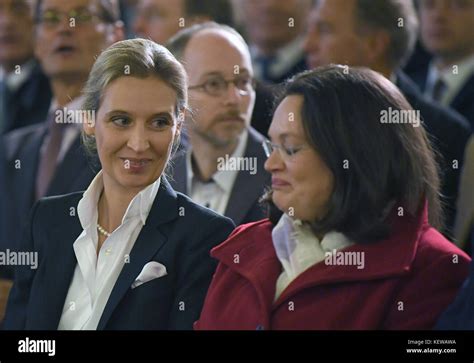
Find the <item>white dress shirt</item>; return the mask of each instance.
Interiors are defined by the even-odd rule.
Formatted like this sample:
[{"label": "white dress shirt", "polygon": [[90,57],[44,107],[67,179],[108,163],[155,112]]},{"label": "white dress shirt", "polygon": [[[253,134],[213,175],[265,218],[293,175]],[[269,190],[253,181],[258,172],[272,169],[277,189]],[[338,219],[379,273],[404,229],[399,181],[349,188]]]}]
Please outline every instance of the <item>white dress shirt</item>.
[{"label": "white dress shirt", "polygon": [[160,179],[147,187],[134,197],[130,203],[119,227],[106,239],[97,256],[98,236],[97,226],[98,216],[98,202],[103,189],[102,170],[94,179],[79,202],[77,210],[79,219],[83,228],[82,232],[73,245],[77,263],[64,305],[58,328],[60,330],[92,330],[96,329],[113,288],[123,267],[129,260],[129,255],[146,220],[160,186]]},{"label": "white dress shirt", "polygon": [[[192,153],[192,149],[190,148],[186,156],[187,180],[187,189],[189,197],[195,202],[201,205],[211,209],[220,214],[224,215],[237,176],[239,171],[226,167],[227,161],[224,165],[223,170],[219,170],[214,174],[209,182],[201,182],[194,174],[191,161]],[[248,132],[246,129],[240,137],[238,144],[234,152],[229,158],[238,158],[244,156],[248,138]]]},{"label": "white dress shirt", "polygon": [[293,219],[284,213],[272,231],[272,239],[276,254],[283,268],[282,272],[277,280],[275,297],[275,301],[292,281],[296,279],[299,275],[310,267],[324,260],[327,252],[331,253],[354,244],[341,233],[337,232],[328,232],[321,241],[315,236],[308,224],[303,223],[299,220]]},{"label": "white dress shirt", "polygon": [[457,67],[457,73],[454,73],[453,65],[441,70],[436,66],[434,62],[430,63],[427,79],[425,90],[425,95],[431,98],[437,81],[440,77],[444,81],[446,88],[440,100],[440,103],[445,106],[449,106],[467,81],[474,73],[474,54],[456,65]]}]

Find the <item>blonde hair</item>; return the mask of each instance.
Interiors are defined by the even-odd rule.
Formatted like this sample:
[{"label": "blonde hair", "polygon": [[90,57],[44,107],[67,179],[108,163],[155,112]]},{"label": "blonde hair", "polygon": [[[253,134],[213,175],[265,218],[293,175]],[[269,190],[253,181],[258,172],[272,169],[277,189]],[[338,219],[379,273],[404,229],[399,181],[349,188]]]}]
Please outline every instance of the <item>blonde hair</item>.
[{"label": "blonde hair", "polygon": [[[178,122],[182,122],[181,113],[187,109],[187,77],[184,68],[166,48],[150,40],[140,39],[133,39],[117,42],[102,52],[95,62],[83,91],[85,98],[83,108],[97,114],[104,91],[111,82],[119,78],[130,76],[139,78],[156,77],[163,81],[177,93],[175,112]],[[97,151],[95,138],[82,132],[83,143],[87,153],[91,156],[97,156]]]}]

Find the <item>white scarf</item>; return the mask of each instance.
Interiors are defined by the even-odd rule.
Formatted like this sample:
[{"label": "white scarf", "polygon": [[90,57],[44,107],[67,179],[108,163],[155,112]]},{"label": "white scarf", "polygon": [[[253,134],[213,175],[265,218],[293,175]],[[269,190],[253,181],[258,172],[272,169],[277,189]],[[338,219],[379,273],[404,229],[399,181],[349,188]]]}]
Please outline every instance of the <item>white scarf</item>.
[{"label": "white scarf", "polygon": [[272,238],[274,247],[278,258],[283,267],[283,271],[277,280],[275,298],[275,302],[283,291],[297,276],[310,267],[324,260],[327,252],[333,253],[337,250],[350,246],[354,243],[347,239],[342,233],[336,232],[330,232],[325,235],[321,242],[313,233],[309,224],[293,219],[284,213],[272,231]]}]

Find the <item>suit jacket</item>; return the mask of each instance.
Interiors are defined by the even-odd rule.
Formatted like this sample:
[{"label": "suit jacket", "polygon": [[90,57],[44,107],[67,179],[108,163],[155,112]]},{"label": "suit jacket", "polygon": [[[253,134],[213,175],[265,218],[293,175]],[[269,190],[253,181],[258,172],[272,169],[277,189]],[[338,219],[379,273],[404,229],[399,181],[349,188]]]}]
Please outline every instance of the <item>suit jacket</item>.
[{"label": "suit jacket", "polygon": [[[465,148],[471,133],[467,120],[456,112],[439,106],[425,98],[414,83],[403,72],[397,72],[397,85],[415,110],[419,110],[425,126],[433,145],[440,155],[437,159],[440,165],[441,177],[442,184],[441,191],[444,197],[443,199],[446,204],[445,212],[446,216],[446,227],[444,231],[451,238],[456,210],[456,203],[460,179],[460,175],[464,159]],[[453,160],[458,160],[458,169],[452,167]]]},{"label": "suit jacket", "polygon": [[468,241],[469,235],[474,225],[474,136],[472,136],[466,150],[465,161],[462,173],[458,200],[457,203],[457,214],[454,229],[454,234],[460,247],[467,249],[470,241]]},{"label": "suit jacket", "polygon": [[[244,157],[255,157],[257,161],[257,171],[255,175],[251,175],[246,171],[239,171],[232,190],[224,215],[232,219],[236,225],[259,220],[265,218],[265,213],[259,202],[260,197],[264,194],[264,188],[272,183],[270,174],[265,171],[263,166],[266,159],[262,146],[263,137],[253,129],[249,128],[249,135],[244,155]],[[174,189],[184,194],[188,194],[187,184],[186,151],[184,150],[174,158],[172,165],[172,177],[170,181]]]},{"label": "suit jacket", "polygon": [[2,131],[6,133],[12,130],[31,125],[44,122],[46,120],[50,105],[52,96],[49,80],[43,73],[39,64],[35,63],[34,67],[30,76],[21,86],[18,90],[12,93],[7,91],[5,103],[5,126]]},{"label": "suit jacket", "polygon": [[[37,172],[39,161],[40,150],[47,132],[47,124],[43,123],[16,130],[2,137],[5,146],[6,158],[6,188],[9,188],[9,192],[4,194],[8,208],[8,213],[4,217],[5,231],[6,237],[4,243],[0,248],[3,249],[15,247],[20,241],[25,219],[34,203],[36,186]],[[47,192],[46,196],[60,195],[85,190],[95,176],[96,172],[92,167],[81,144],[79,135],[70,147],[56,170]]]},{"label": "suit jacket", "polygon": [[[453,299],[468,272],[470,258],[429,225],[426,210],[415,217],[408,215],[402,217],[392,214],[392,236],[375,243],[353,245],[339,251],[364,256],[365,268],[359,269],[352,264],[319,262],[310,267],[294,279],[274,302],[276,283],[282,271],[281,264],[275,252],[272,239],[272,223],[265,220],[238,227],[227,241],[212,250],[211,255],[220,261],[208,292],[200,318],[194,328],[202,330],[227,329],[238,330],[323,330],[376,329],[381,330],[432,329],[439,315]],[[235,255],[239,256],[239,264],[232,262]],[[453,263],[453,255],[458,255],[458,263]]]},{"label": "suit jacket", "polygon": [[[129,263],[125,264],[113,288],[98,325],[98,330],[148,330],[191,329],[193,323],[199,316],[204,298],[216,264],[209,255],[210,249],[226,239],[234,227],[232,221],[197,205],[184,195],[175,192],[163,177],[162,182],[147,219],[131,251]],[[36,203],[32,211],[28,228],[20,250],[37,252],[39,263],[36,271],[27,266],[18,267],[8,303],[4,324],[4,329],[51,330],[57,329],[65,301],[77,262],[72,245],[83,230],[77,215],[69,212],[72,208],[76,208],[83,192],[57,197],[45,198]],[[144,283],[132,289],[132,284],[143,268],[150,261],[159,262],[166,267],[168,274]]]},{"label": "suit jacket", "polygon": [[[5,173],[5,163],[4,146],[2,142],[0,145],[0,190],[5,192],[6,194],[1,194],[0,199],[0,251],[4,248],[2,248],[6,243],[5,218],[7,211],[6,198],[9,192],[6,188]],[[0,267],[0,278],[8,277],[8,273],[6,272],[5,268]]]},{"label": "suit jacket", "polygon": [[274,84],[279,84],[283,83],[290,78],[299,73],[308,69],[307,63],[306,61],[306,57],[303,53],[300,58],[291,65],[289,66],[287,71],[284,73],[277,76],[273,76],[269,79],[263,79],[262,81]]},{"label": "suit jacket", "polygon": [[259,81],[257,81],[255,90],[256,94],[255,104],[251,120],[251,126],[263,135],[267,136],[272,119],[275,96],[277,92],[277,86],[273,86],[265,84]]},{"label": "suit jacket", "polygon": [[[458,112],[469,120],[471,128],[474,132],[474,73],[468,79],[464,85],[452,101],[449,106]],[[428,74],[428,67],[423,68],[423,69],[416,72],[410,73],[410,77],[417,83],[421,90],[425,91]]]}]

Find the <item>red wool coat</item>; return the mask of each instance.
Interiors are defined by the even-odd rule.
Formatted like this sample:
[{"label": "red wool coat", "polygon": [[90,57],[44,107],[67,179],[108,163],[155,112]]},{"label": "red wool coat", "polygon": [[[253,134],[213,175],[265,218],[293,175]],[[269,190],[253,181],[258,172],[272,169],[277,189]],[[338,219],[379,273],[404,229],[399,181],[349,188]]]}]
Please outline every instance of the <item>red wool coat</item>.
[{"label": "red wool coat", "polygon": [[220,261],[208,292],[200,318],[195,324],[196,330],[217,329],[243,329],[247,330],[264,329],[284,330],[297,329],[431,329],[441,313],[454,299],[457,292],[468,274],[470,258],[428,224],[426,210],[417,218],[406,216],[393,218],[394,232],[389,239],[368,245],[354,245],[340,251],[364,253],[365,265],[362,270],[354,266],[326,265],[325,261],[315,264],[293,280],[274,303],[274,297],[277,278],[283,270],[275,252],[271,237],[272,224],[266,220],[239,226],[226,241],[212,250],[211,255]]}]

